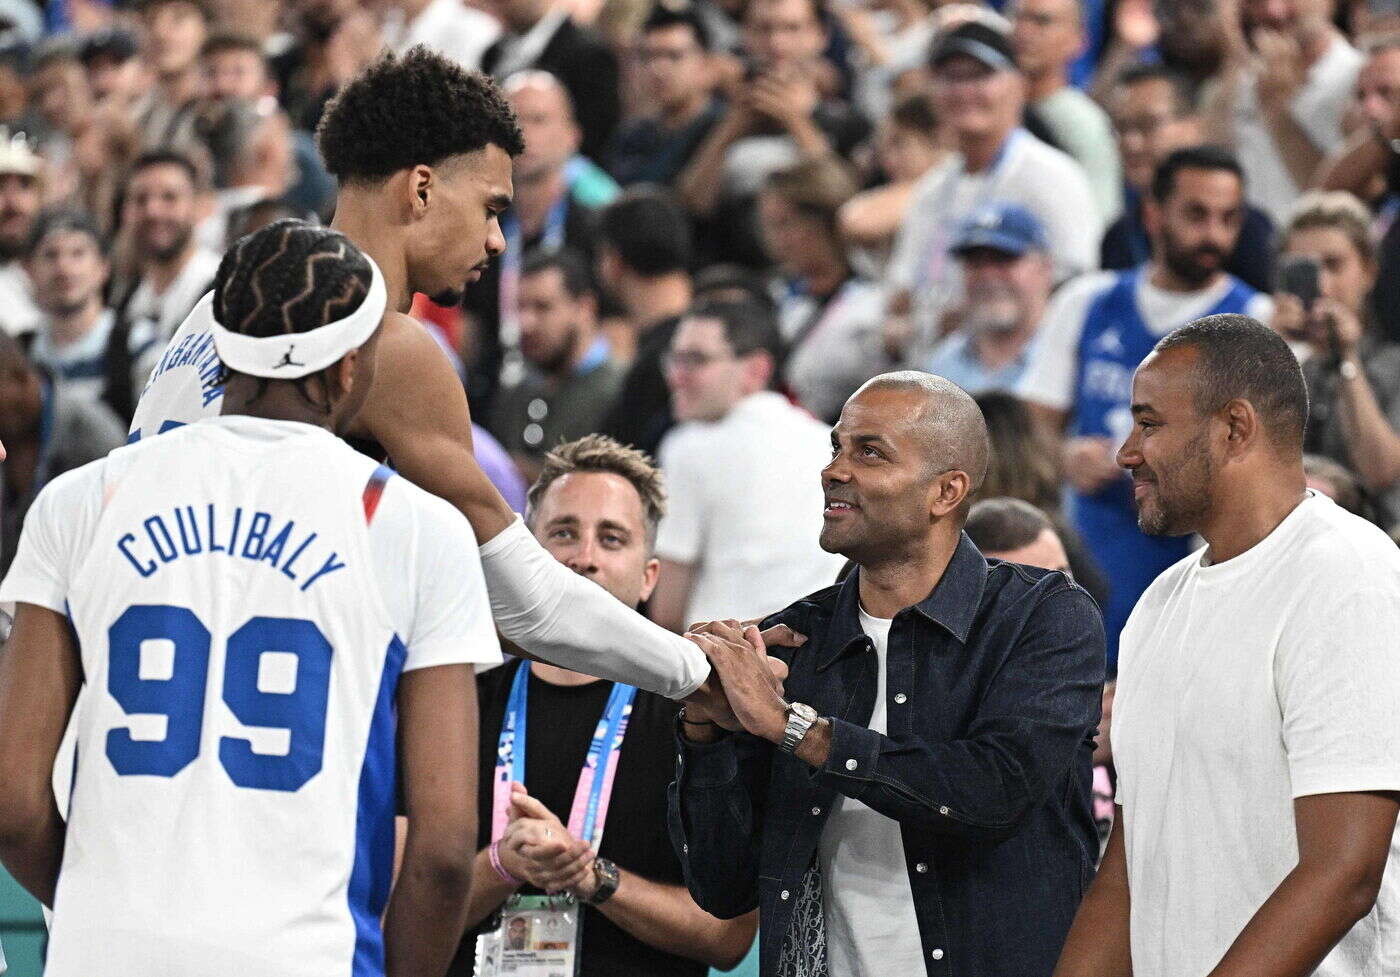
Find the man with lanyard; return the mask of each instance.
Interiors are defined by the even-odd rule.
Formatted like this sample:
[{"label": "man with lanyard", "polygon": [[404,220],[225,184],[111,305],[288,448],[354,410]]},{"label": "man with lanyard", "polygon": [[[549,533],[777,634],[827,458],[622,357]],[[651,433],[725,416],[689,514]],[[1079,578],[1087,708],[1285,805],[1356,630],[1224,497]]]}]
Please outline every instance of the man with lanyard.
[{"label": "man with lanyard", "polygon": [[1118,635],[1138,598],[1158,574],[1190,552],[1190,538],[1149,537],[1139,530],[1133,505],[1132,484],[1115,462],[1115,451],[1134,426],[1129,405],[1133,370],[1163,336],[1204,315],[1231,312],[1267,318],[1272,302],[1222,269],[1235,245],[1244,214],[1244,186],[1239,163],[1225,150],[1201,147],[1172,152],[1157,168],[1143,214],[1153,242],[1153,260],[1136,269],[1085,276],[1059,291],[1047,312],[1018,391],[1049,431],[1064,437],[1063,466],[1071,485],[1066,513],[1109,581],[1110,593],[1105,615],[1110,673],[1116,664]]},{"label": "man with lanyard", "polygon": [[590,262],[596,233],[593,228],[596,211],[611,202],[620,191],[616,183],[592,162],[578,153],[581,138],[568,92],[554,76],[542,71],[527,71],[510,78],[503,87],[524,134],[525,149],[513,162],[515,197],[511,210],[500,219],[505,248],[500,258],[485,270],[478,285],[467,293],[464,307],[476,320],[480,351],[468,384],[473,408],[480,415],[499,385],[510,386],[522,379],[525,364],[519,352],[519,284],[523,254],[533,250],[556,251],[567,245],[579,249]]},{"label": "man with lanyard", "polygon": [[[480,796],[479,842],[469,914],[469,928],[450,975],[493,974],[669,975],[703,977],[709,964],[729,970],[747,952],[756,926],[755,913],[724,922],[701,911],[684,887],[680,867],[665,831],[666,790],[673,773],[670,747],[677,706],[659,696],[543,663],[520,662],[480,675],[480,782],[495,785]],[[642,454],[603,436],[591,436],[556,448],[530,494],[529,527],[556,559],[632,607],[650,594],[660,567],[651,550],[664,503],[661,475]]]},{"label": "man with lanyard", "polygon": [[940,315],[959,301],[963,279],[949,249],[961,223],[980,207],[992,201],[1020,204],[1044,224],[1058,282],[1095,267],[1102,225],[1087,178],[1077,162],[1020,128],[1025,101],[1025,82],[1016,68],[1006,29],[989,19],[977,19],[950,29],[935,41],[930,56],[938,112],[952,132],[958,153],[946,164],[931,169],[918,185],[896,239],[887,273],[888,309],[885,344],[891,353],[921,368],[936,340]]}]

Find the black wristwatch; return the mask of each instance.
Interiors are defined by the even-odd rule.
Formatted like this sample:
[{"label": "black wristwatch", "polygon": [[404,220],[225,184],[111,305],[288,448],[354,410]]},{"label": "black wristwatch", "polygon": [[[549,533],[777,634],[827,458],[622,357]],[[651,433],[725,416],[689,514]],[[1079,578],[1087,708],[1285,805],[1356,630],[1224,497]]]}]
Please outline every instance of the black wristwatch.
[{"label": "black wristwatch", "polygon": [[594,893],[587,903],[595,907],[601,905],[614,895],[620,885],[620,873],[616,864],[606,858],[594,858],[594,871],[597,884]]}]

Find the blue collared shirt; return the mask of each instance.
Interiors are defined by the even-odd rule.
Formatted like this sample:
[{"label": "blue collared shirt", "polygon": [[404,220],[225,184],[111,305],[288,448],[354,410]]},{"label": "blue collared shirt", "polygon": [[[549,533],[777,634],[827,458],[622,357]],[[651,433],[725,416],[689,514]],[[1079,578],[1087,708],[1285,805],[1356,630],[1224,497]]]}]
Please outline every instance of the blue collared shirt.
[{"label": "blue collared shirt", "polygon": [[1061,573],[986,560],[964,534],[944,575],[927,598],[895,616],[887,650],[888,735],[867,729],[877,692],[876,653],[858,621],[858,570],[841,583],[797,602],[764,623],[786,623],[810,639],[801,649],[772,649],[790,662],[785,697],[811,705],[832,724],[830,759],[818,770],[745,733],[702,745],[678,737],[677,781],[670,790],[670,830],[691,892],[701,907],[723,919],[761,908],[761,973],[773,975],[830,807],[843,794],[899,822],[927,974],[944,977],[1049,977],[1097,861],[1098,841],[1092,813],[1092,753],[1105,667],[1104,635],[1099,611],[1089,595]]},{"label": "blue collared shirt", "polygon": [[995,370],[989,369],[980,358],[970,337],[963,333],[954,333],[932,351],[925,368],[928,372],[951,381],[973,396],[992,390],[1014,391],[1025,371],[1029,361],[1028,348],[1023,348],[1012,361]]}]

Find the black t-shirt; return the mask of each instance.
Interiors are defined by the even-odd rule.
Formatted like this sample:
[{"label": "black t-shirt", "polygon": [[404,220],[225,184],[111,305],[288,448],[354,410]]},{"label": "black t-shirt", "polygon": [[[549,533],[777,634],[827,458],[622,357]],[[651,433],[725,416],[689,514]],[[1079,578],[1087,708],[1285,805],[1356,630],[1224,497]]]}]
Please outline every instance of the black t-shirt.
[{"label": "black t-shirt", "polygon": [[[634,699],[599,853],[625,869],[657,883],[683,885],[682,870],[668,839],[666,823],[666,790],[674,775],[674,724],[678,705],[661,697],[639,690]],[[550,685],[532,674],[529,680],[526,728],[526,787],[566,825],[580,774],[597,721],[602,717],[613,683],[602,681],[571,687]],[[704,977],[708,968],[702,963],[662,952],[635,939],[591,906],[583,906],[581,977]],[[516,661],[477,676],[480,716],[479,778],[480,784],[478,849],[490,844],[492,789],[499,735],[512,682],[518,668],[529,663]],[[476,928],[466,934],[447,977],[466,977],[473,974]],[[538,892],[526,886],[521,893]]]}]

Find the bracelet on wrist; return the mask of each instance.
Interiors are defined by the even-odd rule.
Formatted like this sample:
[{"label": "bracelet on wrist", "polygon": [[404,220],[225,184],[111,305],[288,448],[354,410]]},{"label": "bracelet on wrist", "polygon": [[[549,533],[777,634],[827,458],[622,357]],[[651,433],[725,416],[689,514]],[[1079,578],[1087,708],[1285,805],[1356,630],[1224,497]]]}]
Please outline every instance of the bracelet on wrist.
[{"label": "bracelet on wrist", "polygon": [[523,881],[515,877],[504,867],[499,855],[500,840],[492,842],[488,849],[488,856],[490,864],[501,880],[514,888],[518,888],[523,885]]}]

